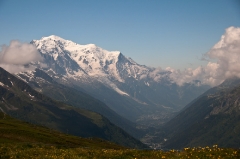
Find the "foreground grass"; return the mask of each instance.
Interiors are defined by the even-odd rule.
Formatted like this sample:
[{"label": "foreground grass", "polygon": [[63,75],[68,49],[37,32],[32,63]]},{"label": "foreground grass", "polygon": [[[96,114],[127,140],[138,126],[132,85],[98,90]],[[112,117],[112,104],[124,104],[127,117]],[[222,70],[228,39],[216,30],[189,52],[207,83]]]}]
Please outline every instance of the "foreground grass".
[{"label": "foreground grass", "polygon": [[184,159],[189,158],[217,158],[215,159],[224,158],[240,158],[240,150],[233,149],[227,148],[219,148],[216,146],[209,148],[210,147],[198,148],[186,148],[181,151],[172,150],[168,151],[154,150],[146,150],[124,149],[117,149],[119,150],[111,149],[103,149],[99,148],[95,149],[87,148],[59,148],[55,146],[48,145],[20,144],[0,144],[0,158],[3,159],[14,158],[12,159],[20,158],[24,158],[47,159],[73,159],[104,159],[108,158],[115,159],[141,159],[174,158],[180,158]]}]

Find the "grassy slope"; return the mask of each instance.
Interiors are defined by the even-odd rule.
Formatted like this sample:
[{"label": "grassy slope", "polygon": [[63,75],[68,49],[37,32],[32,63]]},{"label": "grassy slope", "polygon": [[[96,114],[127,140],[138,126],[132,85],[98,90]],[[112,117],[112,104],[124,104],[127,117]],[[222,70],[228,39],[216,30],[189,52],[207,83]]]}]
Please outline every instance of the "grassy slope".
[{"label": "grassy slope", "polygon": [[57,131],[49,129],[45,127],[30,124],[16,119],[12,118],[6,114],[0,113],[0,143],[18,144],[19,143],[43,144],[52,145],[60,147],[80,147],[87,148],[85,147],[98,148],[106,148],[119,149],[123,149],[124,147],[115,144],[101,139],[95,138],[82,138],[66,134],[61,133]]}]

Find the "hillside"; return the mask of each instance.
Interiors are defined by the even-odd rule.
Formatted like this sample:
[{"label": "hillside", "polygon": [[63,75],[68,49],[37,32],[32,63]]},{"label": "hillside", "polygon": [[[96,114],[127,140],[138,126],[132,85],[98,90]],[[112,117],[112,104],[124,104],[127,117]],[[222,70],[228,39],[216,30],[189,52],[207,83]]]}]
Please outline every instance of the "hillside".
[{"label": "hillside", "polygon": [[137,129],[136,128],[136,124],[122,117],[112,110],[105,104],[99,100],[98,100],[87,94],[79,90],[73,89],[75,88],[68,87],[58,83],[54,80],[46,73],[43,70],[37,69],[35,71],[27,74],[25,73],[19,73],[18,76],[19,77],[28,83],[31,87],[45,95],[49,97],[58,101],[63,102],[72,106],[89,110],[100,114],[107,118],[114,124],[120,127],[127,132],[133,136],[139,138],[142,134],[141,130]]},{"label": "hillside", "polygon": [[239,138],[240,130],[240,105],[239,101],[240,93],[240,80],[237,78],[233,78],[227,80],[220,85],[216,87],[211,89],[195,100],[174,118],[165,124],[158,133],[157,135],[168,140],[164,144],[165,148],[181,148],[191,146],[204,146],[216,144],[222,147],[229,147],[238,148],[240,145],[240,136]]},{"label": "hillside", "polygon": [[156,150],[143,150],[129,149],[101,139],[95,138],[82,138],[59,132],[48,128],[27,123],[13,118],[5,114],[0,112],[0,158],[69,158],[97,158],[101,159],[110,158],[126,158],[133,159],[137,158],[141,159],[164,158],[187,158],[190,156],[193,158],[201,157],[204,158],[222,157],[223,158],[239,158],[240,155],[239,150],[227,148],[228,149],[218,148],[215,144],[213,147],[191,148],[185,149],[181,151],[172,150],[168,151]]},{"label": "hillside", "polygon": [[33,89],[23,81],[10,74],[6,71],[0,68],[0,97],[1,101],[0,105],[1,111],[9,115],[18,119],[26,121],[30,123],[41,125],[48,127],[55,130],[74,135],[84,137],[96,137],[111,141],[124,146],[140,148],[145,147],[142,143],[129,135],[121,129],[112,124],[109,120],[102,116],[96,113],[81,109],[70,106],[60,102],[55,101],[50,98],[43,95],[39,93]]},{"label": "hillside", "polygon": [[38,144],[51,145],[59,147],[66,147],[64,148],[72,147],[70,148],[76,147],[81,148],[79,147],[87,148],[85,147],[98,148],[107,148],[120,149],[124,149],[124,147],[115,144],[101,139],[95,138],[82,138],[74,136],[67,134],[61,133],[52,129],[47,128],[42,126],[39,126],[35,125],[15,119],[1,112],[0,113],[0,143],[11,144]]}]

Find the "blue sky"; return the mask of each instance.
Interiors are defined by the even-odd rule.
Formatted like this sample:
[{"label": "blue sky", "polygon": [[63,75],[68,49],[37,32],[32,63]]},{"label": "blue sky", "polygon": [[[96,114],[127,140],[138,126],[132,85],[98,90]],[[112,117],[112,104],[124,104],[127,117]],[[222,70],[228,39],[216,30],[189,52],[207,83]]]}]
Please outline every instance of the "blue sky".
[{"label": "blue sky", "polygon": [[84,44],[93,43],[107,50],[112,51],[119,50],[126,56],[130,57],[139,63],[149,66],[165,68],[169,66],[176,69],[182,69],[190,67],[195,68],[200,65],[204,65],[207,63],[199,60],[203,54],[209,51],[211,47],[218,42],[225,31],[225,29],[231,26],[240,27],[240,0],[38,0],[0,0],[0,45],[4,44],[8,45],[11,40],[17,39],[23,42],[29,42],[33,39],[39,39],[44,36],[54,35],[53,34],[80,44]]}]

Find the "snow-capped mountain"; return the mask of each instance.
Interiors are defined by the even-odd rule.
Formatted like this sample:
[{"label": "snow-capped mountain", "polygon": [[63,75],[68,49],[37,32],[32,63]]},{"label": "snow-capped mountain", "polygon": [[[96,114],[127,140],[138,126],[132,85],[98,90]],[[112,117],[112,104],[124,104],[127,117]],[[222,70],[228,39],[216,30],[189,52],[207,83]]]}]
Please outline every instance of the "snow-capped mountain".
[{"label": "snow-capped mountain", "polygon": [[[101,76],[107,76],[111,77],[120,82],[123,82],[124,80],[121,76],[119,71],[126,71],[127,75],[136,78],[140,78],[140,75],[149,71],[149,68],[139,65],[131,59],[127,58],[118,51],[108,51],[103,49],[99,47],[94,44],[80,45],[69,40],[65,40],[55,35],[52,35],[48,37],[44,37],[39,40],[33,40],[32,42],[42,54],[46,55],[50,55],[54,61],[62,61],[64,56],[67,60],[71,59],[72,62],[78,64],[79,68],[81,68],[90,76],[100,77]],[[75,75],[79,75],[74,67],[71,66],[67,68],[73,69]]]},{"label": "snow-capped mountain", "polygon": [[131,59],[124,56],[121,52],[117,51],[108,51],[101,48],[93,44],[84,45],[80,45],[71,41],[63,39],[55,35],[51,35],[51,36],[43,38],[39,40],[33,40],[31,43],[35,45],[45,58],[45,63],[52,69],[57,73],[64,75],[68,78],[70,77],[76,79],[88,76],[93,77],[108,86],[115,89],[119,93],[123,94],[128,95],[127,93],[120,90],[112,81],[116,81],[124,83],[127,78],[133,78],[137,80],[152,70],[152,69],[138,64]]},{"label": "snow-capped mountain", "polygon": [[164,118],[162,112],[170,112],[178,110],[184,106],[193,99],[205,91],[209,87],[203,86],[199,86],[193,83],[187,83],[181,86],[178,85],[169,78],[170,71],[159,71],[158,69],[138,64],[133,60],[124,56],[120,51],[107,51],[93,44],[81,45],[54,35],[48,37],[44,37],[39,40],[34,40],[30,42],[35,45],[43,57],[42,65],[35,63],[34,65],[48,73],[52,78],[62,83],[84,91],[101,100],[107,104],[112,109],[121,115],[129,119],[142,121],[146,118],[156,118],[154,119]]}]

